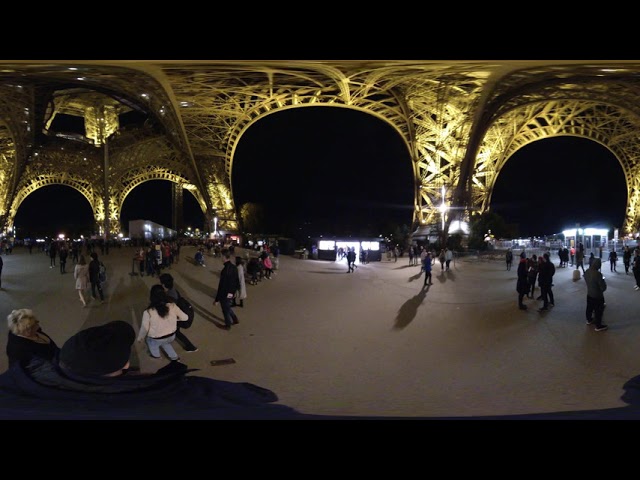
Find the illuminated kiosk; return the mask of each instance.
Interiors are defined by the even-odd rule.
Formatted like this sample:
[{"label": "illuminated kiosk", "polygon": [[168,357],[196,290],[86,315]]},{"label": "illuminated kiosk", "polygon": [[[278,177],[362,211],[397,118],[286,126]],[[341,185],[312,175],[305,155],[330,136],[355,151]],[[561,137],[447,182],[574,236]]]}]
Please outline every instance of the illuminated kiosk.
[{"label": "illuminated kiosk", "polygon": [[381,261],[380,240],[361,240],[355,239],[341,240],[333,240],[317,239],[318,249],[318,260],[329,260],[334,261],[338,260],[337,253],[340,248],[344,249],[345,253],[349,249],[354,248],[356,255],[356,263],[360,263],[360,254],[361,250],[368,251],[368,261]]},{"label": "illuminated kiosk", "polygon": [[576,247],[581,241],[586,252],[599,249],[600,246],[606,249],[608,238],[608,229],[604,228],[589,227],[587,228],[576,228],[565,230],[562,232],[565,238],[565,245]]}]

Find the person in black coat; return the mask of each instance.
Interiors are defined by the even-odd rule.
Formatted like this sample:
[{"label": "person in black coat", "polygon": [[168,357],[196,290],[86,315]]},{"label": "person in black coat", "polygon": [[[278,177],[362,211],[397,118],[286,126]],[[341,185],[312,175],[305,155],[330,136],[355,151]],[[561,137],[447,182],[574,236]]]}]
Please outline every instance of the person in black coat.
[{"label": "person in black coat", "polygon": [[547,311],[549,305],[554,306],[554,296],[552,290],[553,277],[555,273],[555,267],[551,260],[548,252],[543,253],[543,260],[539,268],[538,279],[541,290],[542,299],[544,303],[542,308],[538,309],[541,311]]},{"label": "person in black coat", "polygon": [[523,300],[524,296],[528,293],[530,289],[528,275],[528,263],[525,252],[521,252],[517,270],[517,285],[516,289],[518,293],[518,305],[519,309],[523,310],[527,310],[527,306],[523,304]]},{"label": "person in black coat", "polygon": [[240,323],[231,305],[236,292],[240,287],[238,272],[237,267],[230,261],[231,257],[231,252],[227,249],[223,249],[221,253],[223,258],[223,267],[221,271],[219,283],[215,299],[213,303],[215,307],[220,302],[225,323],[225,329],[230,331],[232,324]]},{"label": "person in black coat", "polygon": [[98,259],[98,255],[96,252],[92,252],[90,256],[91,256],[92,260],[89,264],[89,280],[90,278],[92,296],[95,301],[96,298],[96,289],[100,297],[101,304],[104,302],[104,295],[99,277],[100,263]]},{"label": "person in black coat", "polygon": [[49,360],[53,359],[57,355],[59,348],[53,339],[43,332],[38,320],[31,309],[15,309],[7,316],[8,326],[8,336],[6,348],[6,352],[10,366],[21,361],[28,361],[35,357],[40,357]]}]

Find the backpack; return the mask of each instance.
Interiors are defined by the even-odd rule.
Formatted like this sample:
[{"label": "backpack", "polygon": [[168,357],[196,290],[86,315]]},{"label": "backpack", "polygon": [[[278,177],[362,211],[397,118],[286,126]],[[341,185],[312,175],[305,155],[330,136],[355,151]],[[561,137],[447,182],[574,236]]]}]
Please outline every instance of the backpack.
[{"label": "backpack", "polygon": [[191,326],[195,316],[195,312],[193,307],[187,299],[178,294],[178,298],[175,303],[182,311],[188,315],[188,319],[185,321],[178,321],[177,323],[179,327],[183,329],[187,329]]},{"label": "backpack", "polygon": [[98,278],[100,282],[101,283],[102,283],[106,282],[107,278],[105,265],[101,262],[100,261],[99,267],[99,271]]}]

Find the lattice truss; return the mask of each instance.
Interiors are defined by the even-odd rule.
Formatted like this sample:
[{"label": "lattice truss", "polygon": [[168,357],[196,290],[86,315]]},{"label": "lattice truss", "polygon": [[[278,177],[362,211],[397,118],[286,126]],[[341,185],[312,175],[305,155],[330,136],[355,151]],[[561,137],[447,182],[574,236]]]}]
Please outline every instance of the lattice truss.
[{"label": "lattice truss", "polygon": [[[231,182],[233,155],[242,134],[257,120],[280,109],[313,106],[331,106],[353,108],[372,114],[388,122],[403,138],[412,161],[416,182],[414,186],[415,204],[414,220],[425,223],[433,221],[442,202],[441,186],[454,187],[469,128],[469,109],[478,97],[483,81],[489,75],[486,65],[419,65],[396,62],[389,65],[369,64],[365,62],[348,62],[334,66],[319,62],[265,62],[258,64],[224,66],[213,69],[209,66],[162,66],[173,91],[194,156],[208,183],[209,194],[216,209],[225,212],[233,210]],[[405,159],[388,159],[392,163]]]},{"label": "lattice truss", "polygon": [[625,234],[637,233],[640,228],[640,150],[640,113],[636,96],[640,93],[640,87],[635,70],[616,68],[581,68],[567,80],[565,72],[553,68],[553,78],[535,84],[535,90],[528,86],[520,86],[508,101],[503,97],[499,98],[499,107],[495,109],[495,119],[487,131],[476,158],[470,185],[470,208],[479,211],[489,210],[492,191],[501,169],[512,155],[523,146],[540,139],[561,135],[569,135],[591,139],[608,148],[617,158],[623,171],[627,187],[627,202],[622,230]]},{"label": "lattice truss", "polygon": [[[444,201],[463,213],[488,210],[498,172],[515,151],[534,140],[554,135],[580,135],[606,145],[620,160],[629,187],[625,232],[638,228],[639,193],[638,174],[639,62],[585,62],[325,61],[94,61],[33,63],[25,61],[0,64],[0,223],[10,227],[21,202],[36,189],[52,183],[63,183],[79,190],[91,204],[98,227],[107,219],[111,233],[117,232],[122,204],[131,190],[143,182],[156,179],[171,181],[192,193],[210,221],[217,214],[221,230],[238,230],[231,180],[234,154],[244,132],[264,116],[288,108],[319,106],[358,109],[388,122],[405,142],[414,173],[414,222],[433,224],[440,219],[439,207]],[[43,137],[57,114],[84,116],[86,129],[84,139]],[[142,129],[127,130],[118,125],[118,114],[132,110],[144,111],[152,121]],[[106,181],[103,168],[107,138],[108,169]],[[389,163],[407,160],[389,158]]]}]

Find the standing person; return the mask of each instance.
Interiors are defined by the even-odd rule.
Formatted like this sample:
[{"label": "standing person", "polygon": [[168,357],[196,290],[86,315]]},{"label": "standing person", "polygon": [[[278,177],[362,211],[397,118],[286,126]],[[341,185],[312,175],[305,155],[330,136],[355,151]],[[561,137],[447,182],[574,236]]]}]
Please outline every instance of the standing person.
[{"label": "standing person", "polygon": [[247,296],[245,276],[245,262],[241,257],[237,256],[236,259],[236,266],[238,270],[239,288],[234,298],[235,302],[234,301],[233,306],[239,305],[237,306],[244,307],[243,303]]},{"label": "standing person", "polygon": [[223,267],[220,274],[220,278],[216,295],[213,305],[220,303],[225,323],[225,329],[230,331],[232,324],[239,324],[238,318],[232,308],[231,303],[236,291],[239,289],[239,284],[238,269],[230,260],[231,255],[228,249],[223,249],[221,253],[223,260]]},{"label": "standing person", "polygon": [[634,276],[636,282],[634,286],[634,290],[640,290],[640,250],[637,248],[634,249],[634,254],[632,266],[632,272]]},{"label": "standing person", "polygon": [[66,273],[66,263],[68,255],[68,251],[65,245],[63,244],[62,244],[59,251],[59,253],[60,273],[62,274]]},{"label": "standing person", "polygon": [[49,247],[50,267],[51,268],[55,267],[56,265],[57,247],[56,242],[52,241],[51,240]]},{"label": "standing person", "polygon": [[428,285],[432,285],[432,260],[431,255],[428,251],[427,253],[423,260],[423,269],[425,273],[425,278],[423,286],[423,288],[427,286]]},{"label": "standing person", "polygon": [[537,256],[534,253],[531,258],[528,262],[528,279],[530,292],[528,296],[533,299],[535,292],[535,285],[537,280],[538,274],[538,270],[539,264]]},{"label": "standing person", "polygon": [[[159,276],[160,283],[163,287],[165,292],[178,306],[180,309],[179,300],[181,296],[175,287],[173,276],[167,273],[164,273]],[[176,339],[186,352],[196,352],[198,349],[186,336],[181,330],[180,322],[178,321],[176,331]],[[190,313],[183,310],[186,314]]]},{"label": "standing person", "polygon": [[[276,243],[271,250],[273,257],[273,262],[272,260],[273,265],[273,269],[274,271],[279,269],[279,257],[280,251],[279,247]],[[240,257],[235,257],[238,258]]]},{"label": "standing person", "polygon": [[84,255],[80,255],[78,262],[74,268],[74,278],[76,281],[75,287],[78,292],[80,300],[84,307],[88,307],[86,301],[84,297],[84,293],[87,289],[90,282],[89,270],[89,266],[87,263]]},{"label": "standing person", "polygon": [[273,265],[271,261],[270,255],[267,252],[263,257],[263,263],[265,270],[265,278],[270,279],[272,275],[273,271]]},{"label": "standing person", "polygon": [[446,259],[446,254],[444,249],[441,249],[440,253],[439,254],[438,259],[441,265],[441,272],[445,271],[444,270],[445,263]]},{"label": "standing person", "polygon": [[[577,271],[580,267],[583,271],[583,275],[585,273],[584,262],[584,252],[583,248],[578,248],[577,252],[576,253],[576,262],[575,266]],[[580,243],[580,246],[582,246],[582,243]]]},{"label": "standing person", "polygon": [[546,251],[543,255],[543,260],[540,266],[538,275],[539,279],[539,284],[541,289],[542,299],[544,303],[542,308],[538,309],[541,311],[547,311],[549,305],[554,306],[554,298],[552,290],[553,277],[555,273],[555,267],[553,263],[550,259],[550,254]]},{"label": "standing person", "polygon": [[625,274],[628,275],[631,261],[631,251],[628,245],[627,244],[624,248],[623,253],[623,262],[625,270]]},{"label": "standing person", "polygon": [[591,251],[590,256],[588,262],[588,267],[591,267],[595,259],[594,253],[592,252]]},{"label": "standing person", "polygon": [[453,253],[451,249],[447,248],[446,247],[445,254],[446,270],[449,271],[450,267],[450,262],[452,261],[453,257]]},{"label": "standing person", "polygon": [[519,263],[517,269],[517,284],[516,288],[518,295],[518,305],[519,309],[523,310],[527,310],[527,306],[523,304],[523,299],[525,295],[529,293],[528,267],[528,263],[525,252],[520,252],[520,258]]},{"label": "standing person", "polygon": [[513,254],[511,249],[508,249],[505,256],[506,262],[506,270],[510,272],[511,268],[513,260]]},{"label": "standing person", "polygon": [[[603,331],[608,329],[608,326],[602,323],[603,314],[605,305],[603,292],[607,290],[607,285],[603,276],[600,271],[601,265],[601,258],[596,258],[593,263],[588,269],[584,275],[584,279],[587,285],[587,295],[586,320],[587,326],[595,322],[595,331]],[[595,318],[592,317],[595,313]]]},{"label": "standing person", "polygon": [[136,262],[138,266],[140,277],[144,276],[145,262],[145,253],[144,248],[140,247],[142,248],[137,249],[136,254],[134,258],[134,262]]},{"label": "standing person", "polygon": [[137,337],[137,341],[145,340],[148,347],[150,356],[157,359],[161,358],[161,348],[173,362],[180,360],[171,343],[176,339],[177,321],[188,321],[188,315],[179,308],[167,294],[161,284],[151,286],[149,307],[143,312],[141,326]]},{"label": "standing person", "polygon": [[575,258],[576,250],[575,246],[572,245],[570,249],[570,266],[573,267],[575,263]]},{"label": "standing person", "polygon": [[355,252],[354,247],[350,247],[352,248],[349,248],[346,255],[347,259],[348,269],[348,273],[354,272],[356,255]]},{"label": "standing person", "polygon": [[617,272],[616,268],[617,260],[617,254],[615,250],[610,250],[609,255],[608,260],[609,258],[611,272]]},{"label": "standing person", "polygon": [[96,289],[100,297],[100,304],[104,303],[104,295],[99,277],[100,267],[100,263],[98,259],[98,255],[95,251],[90,254],[92,259],[89,264],[89,279],[91,284],[91,288],[92,298],[96,301]]},{"label": "standing person", "polygon": [[8,336],[6,348],[6,352],[9,362],[9,366],[21,361],[28,361],[34,357],[38,357],[48,360],[53,360],[60,349],[53,340],[46,334],[42,330],[38,320],[31,309],[18,309],[13,311],[7,316],[8,326]]}]

